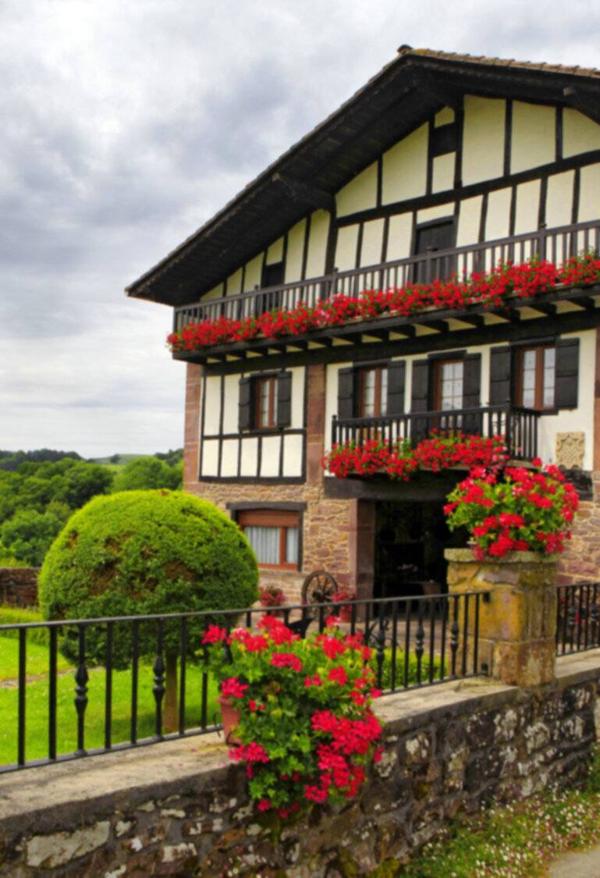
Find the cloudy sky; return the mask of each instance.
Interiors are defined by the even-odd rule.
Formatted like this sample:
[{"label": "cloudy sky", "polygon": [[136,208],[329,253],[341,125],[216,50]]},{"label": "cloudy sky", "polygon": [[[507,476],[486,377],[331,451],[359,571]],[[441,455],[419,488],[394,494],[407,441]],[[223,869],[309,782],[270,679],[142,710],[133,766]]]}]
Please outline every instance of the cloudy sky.
[{"label": "cloudy sky", "polygon": [[423,0],[417,3],[395,0],[145,0],[0,0],[0,415],[0,449],[63,448],[91,457],[118,452],[150,452],[181,446],[184,366],[171,361],[164,343],[171,316],[168,308],[125,298],[123,288],[198,227],[268,163],[338,105],[393,56],[399,44],[600,67],[600,4],[595,0],[526,3],[521,0]]}]

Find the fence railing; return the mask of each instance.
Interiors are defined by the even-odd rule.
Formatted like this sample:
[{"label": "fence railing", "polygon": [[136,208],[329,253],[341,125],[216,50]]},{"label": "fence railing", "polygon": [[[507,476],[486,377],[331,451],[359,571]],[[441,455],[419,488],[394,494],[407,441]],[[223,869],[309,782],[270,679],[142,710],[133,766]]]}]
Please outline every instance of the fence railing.
[{"label": "fence railing", "polygon": [[201,645],[202,634],[211,623],[234,627],[254,628],[265,613],[276,613],[301,636],[325,628],[328,615],[339,612],[349,633],[362,632],[366,644],[372,647],[372,661],[378,688],[385,694],[486,673],[479,661],[479,633],[480,605],[488,596],[482,592],[457,595],[437,595],[287,606],[275,609],[256,608],[222,612],[135,616],[0,625],[0,773],[33,766],[94,755],[220,729],[216,682],[202,665],[207,649]]},{"label": "fence railing", "polygon": [[322,276],[209,300],[176,308],[174,312],[174,331],[179,331],[188,323],[221,318],[240,319],[257,316],[273,309],[292,309],[301,302],[311,307],[338,294],[355,295],[365,290],[403,287],[412,282],[426,283],[436,279],[445,280],[455,275],[460,278],[475,272],[488,272],[498,265],[509,261],[521,262],[534,257],[560,263],[581,252],[600,251],[600,220],[562,226],[444,250],[431,251],[405,258],[344,271],[335,271]]},{"label": "fence railing", "polygon": [[440,411],[432,411],[389,416],[341,419],[333,415],[331,434],[332,444],[362,443],[373,438],[391,447],[404,440],[414,444],[435,432],[442,435],[452,435],[460,432],[485,437],[504,436],[512,460],[530,460],[538,456],[538,423],[540,415],[538,411],[511,405],[505,405]]},{"label": "fence railing", "polygon": [[557,595],[558,599],[556,635],[557,655],[568,655],[600,647],[600,582],[563,585],[557,587]]}]

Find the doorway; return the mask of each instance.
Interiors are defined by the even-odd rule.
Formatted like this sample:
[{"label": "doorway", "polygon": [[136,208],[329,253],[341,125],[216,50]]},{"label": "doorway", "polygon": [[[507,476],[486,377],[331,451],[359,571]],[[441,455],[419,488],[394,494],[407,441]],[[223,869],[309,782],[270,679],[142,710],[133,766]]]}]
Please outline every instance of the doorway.
[{"label": "doorway", "polygon": [[442,502],[404,502],[385,501],[376,503],[374,577],[374,598],[415,595],[435,590],[443,593],[447,592],[446,575],[447,563],[444,558],[444,548],[464,544],[463,535],[450,532],[446,524]]}]

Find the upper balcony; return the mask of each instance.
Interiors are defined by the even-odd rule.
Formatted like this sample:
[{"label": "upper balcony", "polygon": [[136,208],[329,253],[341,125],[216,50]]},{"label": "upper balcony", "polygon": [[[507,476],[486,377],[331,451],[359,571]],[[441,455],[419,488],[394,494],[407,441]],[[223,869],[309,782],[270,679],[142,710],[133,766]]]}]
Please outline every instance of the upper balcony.
[{"label": "upper balcony", "polygon": [[[205,301],[175,308],[173,332],[179,332],[191,324],[252,320],[268,312],[289,312],[301,305],[311,310],[340,296],[358,296],[372,290],[401,290],[416,284],[427,286],[434,281],[465,280],[475,275],[485,275],[501,265],[525,263],[529,260],[547,260],[558,267],[576,255],[600,253],[600,219],[443,250],[433,250],[406,258],[344,271],[335,271],[319,277]],[[307,348],[330,347],[335,344],[350,344],[413,339],[425,334],[431,339],[433,334],[452,334],[458,344],[470,343],[464,332],[502,323],[513,324],[536,317],[545,320],[568,311],[569,328],[576,329],[589,318],[590,311],[600,312],[595,296],[600,296],[600,275],[565,283],[559,279],[541,292],[526,295],[508,294],[500,302],[467,297],[465,304],[410,308],[407,313],[379,309],[372,315],[309,326],[307,330],[290,334],[281,328],[267,336],[259,332],[241,340],[228,336],[226,330],[207,344],[175,348],[175,357],[203,363],[245,358],[248,353],[268,355],[285,351],[288,344],[297,352]]]}]

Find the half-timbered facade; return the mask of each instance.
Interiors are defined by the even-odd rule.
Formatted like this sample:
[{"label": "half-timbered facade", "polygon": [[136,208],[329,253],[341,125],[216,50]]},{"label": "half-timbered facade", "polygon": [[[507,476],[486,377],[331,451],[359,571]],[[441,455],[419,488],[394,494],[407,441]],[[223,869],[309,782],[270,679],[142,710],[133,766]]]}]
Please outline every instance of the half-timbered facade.
[{"label": "half-timbered facade", "polygon": [[[194,325],[223,328],[174,352],[187,366],[185,488],[220,503],[243,527],[256,550],[266,580],[278,582],[292,598],[306,573],[327,568],[342,585],[381,595],[407,592],[424,582],[444,580],[442,550],[449,540],[441,509],[446,492],[461,474],[424,475],[406,484],[386,478],[335,479],[322,470],[322,457],[334,444],[376,438],[391,444],[402,438],[414,443],[437,428],[487,436],[503,434],[515,459],[543,458],[588,476],[600,469],[600,433],[594,425],[600,411],[599,364],[600,287],[566,283],[541,294],[496,305],[454,303],[403,313],[375,310],[366,317],[303,324],[298,303],[311,308],[340,294],[358,296],[366,291],[397,289],[490,271],[498,264],[540,259],[559,265],[575,255],[600,251],[600,75],[597,71],[469,57],[401,47],[397,58],[340,108],[249,185],[211,221],[127,289],[130,295],[173,305],[175,331]],[[230,334],[232,326],[267,313],[297,315],[297,323],[268,332]],[[574,575],[592,574],[593,558],[587,571],[573,564]]]}]

